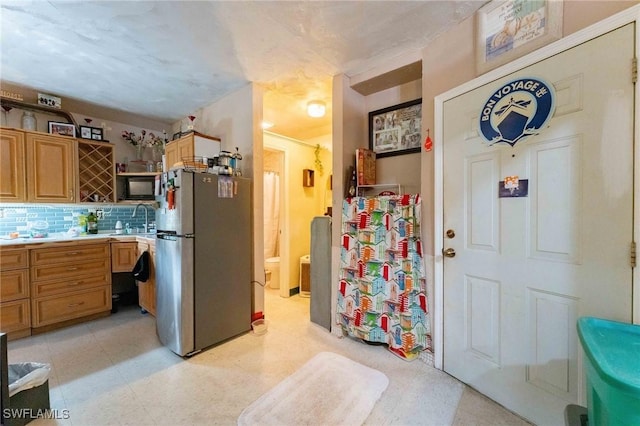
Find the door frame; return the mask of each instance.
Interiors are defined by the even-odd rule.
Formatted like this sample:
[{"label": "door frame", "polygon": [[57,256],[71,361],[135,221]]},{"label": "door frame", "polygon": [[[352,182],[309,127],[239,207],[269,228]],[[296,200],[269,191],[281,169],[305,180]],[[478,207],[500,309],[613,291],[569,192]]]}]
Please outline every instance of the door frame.
[{"label": "door frame", "polygon": [[[290,184],[287,173],[289,166],[289,155],[285,147],[279,144],[271,142],[264,142],[263,148],[280,153],[280,163],[279,165],[281,174],[279,179],[280,205],[280,212],[279,223],[280,233],[278,246],[280,259],[279,270],[280,274],[279,281],[279,288],[278,293],[280,297],[286,298],[290,297],[290,249],[290,231],[289,222],[290,202],[288,197]],[[281,135],[273,134],[278,137],[282,137]]]},{"label": "door frame", "polygon": [[[592,25],[476,78],[435,97],[434,104],[434,212],[434,306],[432,335],[434,352],[434,366],[442,370],[444,366],[444,265],[442,253],[444,242],[443,180],[444,175],[443,140],[444,105],[446,101],[501,78],[528,66],[572,48],[580,44],[630,23],[636,23],[635,57],[639,57],[640,32],[637,27],[640,16],[640,5],[636,5]],[[634,88],[635,93],[634,104],[634,170],[633,241],[640,241],[640,229],[637,220],[640,216],[640,155],[638,143],[640,136],[640,115],[639,88],[640,84],[636,84]],[[637,268],[632,268],[632,321],[640,325],[640,273]]]}]

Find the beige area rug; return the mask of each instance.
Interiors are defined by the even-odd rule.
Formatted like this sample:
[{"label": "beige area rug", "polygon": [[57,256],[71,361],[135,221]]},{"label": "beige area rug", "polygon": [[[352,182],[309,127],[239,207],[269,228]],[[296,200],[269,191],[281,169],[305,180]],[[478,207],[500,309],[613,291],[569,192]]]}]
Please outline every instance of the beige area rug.
[{"label": "beige area rug", "polygon": [[365,366],[340,355],[328,352],[320,352],[293,374],[285,379],[242,411],[238,419],[238,425],[360,425],[364,422],[389,383],[387,376],[379,371]]}]

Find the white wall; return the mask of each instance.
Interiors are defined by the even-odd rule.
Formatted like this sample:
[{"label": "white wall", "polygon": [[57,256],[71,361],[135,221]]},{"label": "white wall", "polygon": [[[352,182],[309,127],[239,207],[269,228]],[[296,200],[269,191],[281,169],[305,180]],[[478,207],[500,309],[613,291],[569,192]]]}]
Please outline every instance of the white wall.
[{"label": "white wall", "polygon": [[[421,158],[420,153],[413,153],[376,159],[376,182],[382,184],[390,183],[401,184],[404,193],[420,193],[421,189],[420,182],[420,170]],[[362,147],[368,147],[368,112],[377,110],[421,98],[422,82],[420,79],[366,96],[365,101],[365,106],[367,114],[362,121],[365,126],[365,133],[367,137]]]},{"label": "white wall", "polygon": [[349,79],[345,74],[334,76],[333,83],[333,114],[332,118],[333,126],[332,136],[334,153],[333,158],[333,185],[332,258],[331,308],[332,326],[331,330],[332,334],[342,336],[339,327],[335,327],[337,293],[340,259],[341,213],[343,200],[345,192],[345,182],[349,177],[345,176],[348,166],[355,163],[355,149],[362,146],[367,136],[367,127],[363,125],[363,117],[366,117],[366,109],[364,96],[351,89]]},{"label": "white wall", "polygon": [[[221,138],[221,144],[222,150],[234,152],[237,146],[242,155],[241,168],[243,176],[253,179],[253,208],[254,263],[253,280],[264,282],[263,224],[263,210],[262,199],[263,195],[262,158],[262,130],[260,126],[262,119],[262,102],[263,90],[252,82],[244,87],[194,112],[196,119],[194,123],[195,130],[204,134]],[[264,294],[261,286],[254,282],[254,312],[264,312]],[[172,133],[181,130],[186,131],[188,118],[173,124]]]}]

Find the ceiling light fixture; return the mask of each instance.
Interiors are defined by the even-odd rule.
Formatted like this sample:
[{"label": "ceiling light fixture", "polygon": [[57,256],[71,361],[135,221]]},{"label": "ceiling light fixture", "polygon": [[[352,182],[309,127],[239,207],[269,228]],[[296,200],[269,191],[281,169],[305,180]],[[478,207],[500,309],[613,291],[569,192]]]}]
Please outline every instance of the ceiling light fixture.
[{"label": "ceiling light fixture", "polygon": [[273,123],[266,121],[262,121],[261,126],[262,129],[265,130],[270,128],[274,126],[274,123]]},{"label": "ceiling light fixture", "polygon": [[309,116],[317,118],[322,117],[325,115],[326,107],[325,103],[322,101],[315,100],[317,101],[310,101],[307,105],[307,112]]}]

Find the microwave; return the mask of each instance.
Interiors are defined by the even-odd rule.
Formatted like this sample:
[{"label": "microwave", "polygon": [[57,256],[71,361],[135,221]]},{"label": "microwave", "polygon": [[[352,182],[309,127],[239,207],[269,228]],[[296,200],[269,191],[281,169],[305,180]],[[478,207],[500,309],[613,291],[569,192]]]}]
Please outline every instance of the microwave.
[{"label": "microwave", "polygon": [[130,176],[125,178],[125,200],[155,200],[155,176]]}]

